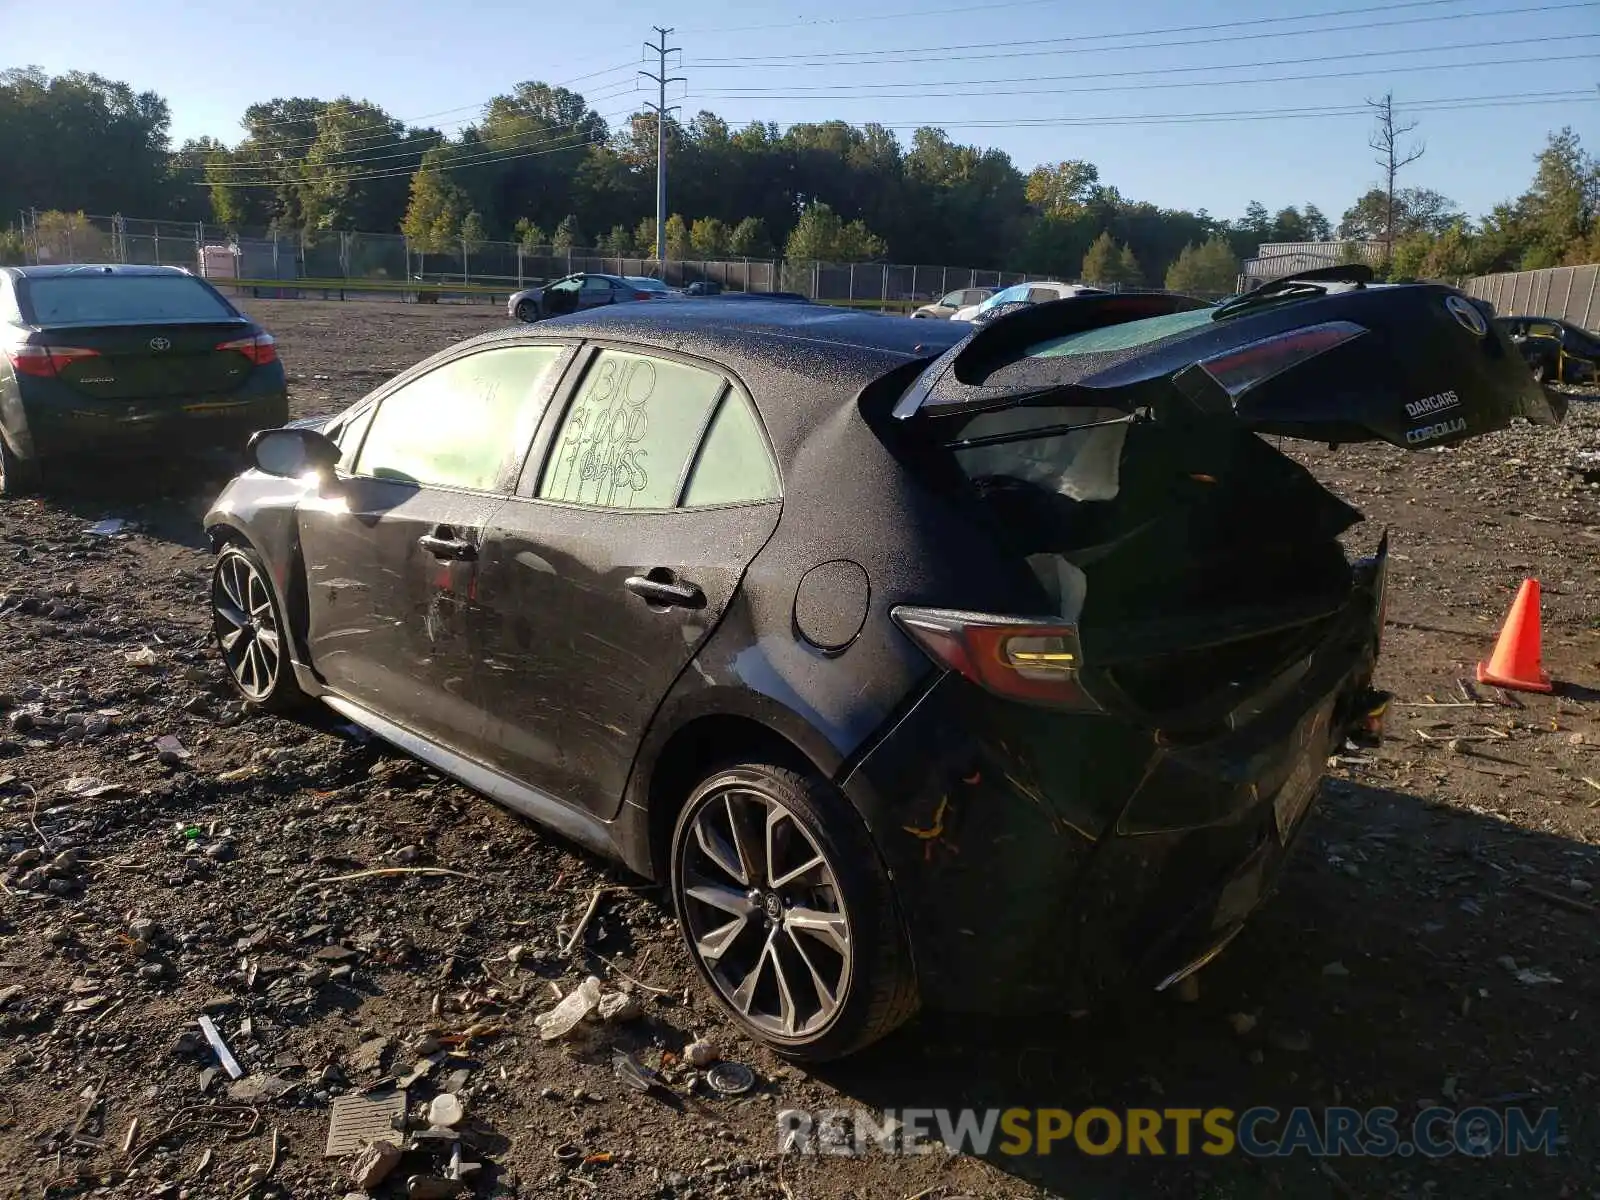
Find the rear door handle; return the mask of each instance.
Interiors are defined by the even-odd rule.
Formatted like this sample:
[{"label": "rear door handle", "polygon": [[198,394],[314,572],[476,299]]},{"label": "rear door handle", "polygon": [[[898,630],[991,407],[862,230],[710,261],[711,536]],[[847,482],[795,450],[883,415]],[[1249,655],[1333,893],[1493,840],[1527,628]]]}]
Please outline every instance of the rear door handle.
[{"label": "rear door handle", "polygon": [[471,561],[477,558],[477,548],[473,543],[455,536],[454,530],[448,526],[440,526],[431,532],[418,537],[418,546],[440,560],[463,561]]},{"label": "rear door handle", "polygon": [[652,604],[673,607],[699,608],[704,602],[704,596],[699,588],[691,584],[676,582],[645,576],[629,576],[623,585],[630,591]]}]

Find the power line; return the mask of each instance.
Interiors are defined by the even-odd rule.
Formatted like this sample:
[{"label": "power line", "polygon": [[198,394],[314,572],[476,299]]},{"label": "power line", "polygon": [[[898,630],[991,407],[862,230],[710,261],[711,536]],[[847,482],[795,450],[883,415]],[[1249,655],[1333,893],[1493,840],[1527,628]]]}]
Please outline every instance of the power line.
[{"label": "power line", "polygon": [[[1064,88],[990,90],[986,95],[1060,95],[1163,88],[1211,87],[1348,78],[1390,73],[1394,67],[1380,67],[1367,70],[1325,73],[1303,73],[1247,79],[1174,81]],[[870,85],[850,85],[852,90],[758,88],[709,90],[698,94],[708,98],[732,99],[805,100],[824,98],[839,100],[875,100],[947,98],[952,87],[966,87],[978,81],[953,80],[942,91],[869,95],[857,94],[860,89]],[[1341,58],[1370,58],[1393,52],[1376,51],[1366,54],[1280,61],[1276,63],[1252,63],[1142,71],[1132,71],[1050,77],[1031,77],[1027,80],[998,80],[989,82],[1021,82],[1044,78],[1111,78],[1208,70],[1246,69],[1259,66],[1332,61]],[[1600,54],[1553,55],[1450,63],[1408,65],[1405,71],[1460,70],[1492,66],[1591,60]],[[1600,35],[1577,35],[1532,41],[1568,41]],[[902,87],[928,86],[910,82]]]},{"label": "power line", "polygon": [[[1142,114],[1125,116],[1038,118],[940,121],[934,120],[902,124],[869,123],[890,130],[913,130],[930,126],[940,128],[1087,127],[1109,127],[1199,123],[1219,123],[1340,117],[1370,116],[1371,108],[1363,104],[1336,108],[1314,107],[1299,109],[1268,110],[1250,109],[1203,113]],[[1410,101],[1405,106],[1408,111],[1441,112],[1488,108],[1523,107],[1575,101],[1600,103],[1600,96],[1585,91],[1510,95],[1501,99],[1462,97],[1455,101]]]},{"label": "power line", "polygon": [[[568,133],[528,144],[531,148],[522,153],[506,153],[499,151],[474,154],[438,164],[436,169],[445,172],[502,161],[506,161],[604,144],[607,137],[584,134]],[[304,179],[240,180],[228,179],[196,181],[192,186],[249,187],[277,187],[296,184],[307,186],[317,186],[328,183],[353,182],[409,176],[416,173],[421,167],[399,167]]]},{"label": "power line", "polygon": [[[873,122],[847,123],[857,128],[870,123],[890,130],[908,130],[931,126],[942,128],[1002,128],[1032,126],[1069,127],[1121,127],[1143,125],[1240,122],[1366,116],[1370,111],[1364,104],[1332,108],[1321,106],[1265,110],[1256,108],[1199,112],[1126,114],[1089,117],[1011,118],[945,121],[926,119],[914,123],[894,124]],[[1583,91],[1555,91],[1464,97],[1445,97],[1408,101],[1407,109],[1433,112],[1508,107],[1567,102],[1600,102],[1600,94]],[[559,137],[542,141],[524,153],[507,154],[495,152],[438,166],[444,173],[462,167],[477,166],[604,144],[603,139],[580,140],[555,146],[566,139]],[[406,170],[383,171],[300,181],[309,186],[322,183],[396,177],[412,173]],[[217,186],[256,187],[280,186],[283,181],[218,181]],[[789,122],[789,130],[808,122]]]},{"label": "power line", "polygon": [[[318,160],[318,165],[339,168],[358,167],[381,161],[415,157],[419,160],[434,149],[450,144],[442,139],[431,145],[420,148],[415,147],[390,154],[368,154],[352,151],[344,152],[331,158]],[[515,144],[529,138],[539,138],[562,129],[576,129],[589,123],[589,117],[597,117],[604,122],[610,118],[591,111],[588,115],[575,121],[553,124],[540,129],[514,134],[481,138],[480,142],[487,148],[517,148]],[[232,173],[281,172],[305,165],[308,159],[300,158],[280,163],[217,164],[205,168],[214,171]],[[598,98],[598,100],[617,99],[616,95]],[[616,115],[630,115],[632,110],[625,110]]]},{"label": "power line", "polygon": [[[961,53],[962,61],[1062,56],[1073,54],[1095,54],[1186,47],[1253,40],[1266,40],[1344,32],[1365,32],[1376,29],[1460,21],[1488,17],[1549,13],[1600,7],[1596,0],[1575,0],[1569,3],[1495,9],[1471,13],[1422,16],[1315,28],[1227,35],[1120,46],[1069,46],[1056,49],[1034,49],[987,54]],[[813,56],[785,55],[737,60],[716,59],[697,61],[692,65],[705,70],[783,69],[806,69],[821,66],[903,65],[950,61],[948,57],[928,58],[883,58],[878,56],[893,54],[946,54],[989,46],[1002,47],[1022,45],[1039,46],[1040,41],[991,43],[964,47],[952,46],[898,50],[834,52]],[[1046,39],[1046,41],[1078,41],[1087,39]]]},{"label": "power line", "polygon": [[[1171,66],[1116,71],[976,79],[940,80],[946,86],[973,87],[997,84],[1119,78],[1146,75],[1161,75],[1325,63],[1361,59],[1435,53],[1505,46],[1504,38],[1485,41],[1400,49],[1363,51],[1350,53],[1236,63]],[[895,83],[880,83],[805,85],[770,88],[744,88],[738,90],[750,92],[831,92],[843,87],[850,90],[879,91],[884,89],[929,86],[919,80]],[[1555,35],[1521,40],[1524,44],[1600,39],[1600,33]],[[720,91],[711,89],[705,95],[719,95]]]},{"label": "power line", "polygon": [[834,25],[915,18],[958,13],[996,11],[1009,8],[1036,7],[1057,0],[1002,0],[1002,2],[988,5],[964,5],[940,9],[926,9],[840,18],[734,27],[719,26],[688,30],[689,33],[715,34],[798,28],[824,28]]},{"label": "power line", "polygon": [[[437,117],[472,111],[481,112],[497,95],[474,103],[409,118],[391,118],[394,122],[408,128],[423,128],[419,123]],[[320,115],[336,116],[360,110],[361,105],[351,104],[338,109],[331,105],[306,118],[259,123],[254,129],[269,129],[285,125],[314,124]],[[631,69],[636,63],[631,60],[606,69],[545,85],[553,89],[566,87],[570,84]],[[298,145],[309,145],[319,140],[320,134],[305,138],[295,138],[272,142],[272,148],[288,148]],[[356,130],[385,128],[384,124],[375,122],[367,126],[356,126]],[[471,122],[469,118],[452,124],[463,125]],[[245,141],[254,134],[247,133]],[[602,85],[602,90],[613,85]]]},{"label": "power line", "polygon": [[[1233,21],[1066,37],[995,43],[975,43],[963,46],[907,49],[898,52],[910,53],[993,48],[1067,41],[1098,41],[1251,27],[1268,24],[1395,11],[1416,8],[1429,8],[1466,3],[1470,0],[1407,0],[1403,3],[1374,5],[1284,16],[1252,18]],[[898,51],[889,50],[878,52],[858,50],[828,52],[800,53],[784,56],[765,56],[769,58],[813,58],[846,57],[869,53],[893,53]],[[745,60],[706,59],[703,64],[722,61],[736,62]],[[785,25],[748,28],[790,28],[795,26]]]}]

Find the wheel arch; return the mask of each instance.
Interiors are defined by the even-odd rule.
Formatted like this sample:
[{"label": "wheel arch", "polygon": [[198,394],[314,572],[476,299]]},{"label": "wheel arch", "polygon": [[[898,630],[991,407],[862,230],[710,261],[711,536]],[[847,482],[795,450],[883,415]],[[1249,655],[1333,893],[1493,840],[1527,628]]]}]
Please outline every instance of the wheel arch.
[{"label": "wheel arch", "polygon": [[666,880],[673,826],[695,787],[718,766],[740,761],[769,761],[776,765],[814,773],[832,782],[841,763],[835,754],[804,745],[813,739],[792,737],[770,720],[745,712],[705,712],[685,720],[651,750],[648,762],[636,769],[632,802],[645,811],[647,844],[643,849],[652,880]]},{"label": "wheel arch", "polygon": [[298,670],[308,662],[307,635],[309,606],[305,588],[305,574],[297,539],[290,546],[283,562],[276,561],[242,525],[226,520],[209,520],[204,530],[214,555],[230,545],[249,550],[258,556],[267,567],[267,578],[291,638],[291,664]]}]

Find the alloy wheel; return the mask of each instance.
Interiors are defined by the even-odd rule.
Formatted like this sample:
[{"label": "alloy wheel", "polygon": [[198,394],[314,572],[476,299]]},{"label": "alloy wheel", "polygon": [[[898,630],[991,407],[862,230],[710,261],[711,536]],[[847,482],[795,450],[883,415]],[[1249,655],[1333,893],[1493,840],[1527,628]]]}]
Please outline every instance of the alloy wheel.
[{"label": "alloy wheel", "polygon": [[785,1039],[811,1036],[829,1025],[844,1004],[851,980],[854,950],[848,916],[833,866],[796,815],[772,797],[750,788],[731,786],[703,797],[682,842],[679,878],[681,911],[690,947],[726,1002],[760,1032]]},{"label": "alloy wheel", "polygon": [[273,692],[282,666],[281,635],[274,612],[269,586],[256,567],[241,553],[227,553],[219,561],[213,578],[212,597],[215,633],[226,664],[241,691],[252,700],[264,700]]}]

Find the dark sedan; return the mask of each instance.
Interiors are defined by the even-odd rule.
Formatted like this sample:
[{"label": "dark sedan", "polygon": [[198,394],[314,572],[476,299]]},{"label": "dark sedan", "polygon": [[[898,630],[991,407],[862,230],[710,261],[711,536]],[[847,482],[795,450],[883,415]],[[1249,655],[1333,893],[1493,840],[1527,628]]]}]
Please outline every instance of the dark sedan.
[{"label": "dark sedan", "polygon": [[16,495],[39,485],[44,467],[54,459],[85,456],[131,457],[152,451],[243,450],[252,432],[282,424],[287,418],[286,381],[273,338],[206,282],[174,267],[64,265],[0,268],[0,492]]},{"label": "dark sedan", "polygon": [[1498,318],[1499,324],[1521,351],[1536,379],[1541,382],[1576,384],[1600,382],[1600,337],[1569,322],[1548,317],[1511,316]]},{"label": "dark sedan", "polygon": [[1385,698],[1370,686],[1383,622],[1386,550],[1350,562],[1338,538],[1361,517],[1257,433],[1426,448],[1555,413],[1506,341],[1453,289],[1320,283],[1223,309],[1168,295],[1099,296],[1036,306],[979,328],[784,303],[630,305],[474,338],[415,367],[324,426],[259,434],[253,461],[205,518],[216,549],[212,619],[222,655],[242,696],[281,711],[313,698],[456,778],[670,888],[689,955],[718,1003],[745,1031],[793,1057],[837,1057],[875,1040],[928,1004],[1075,1009],[1125,988],[1170,985],[1214,956],[1266,894],[1316,794],[1327,755],[1349,738],[1376,739]]}]

